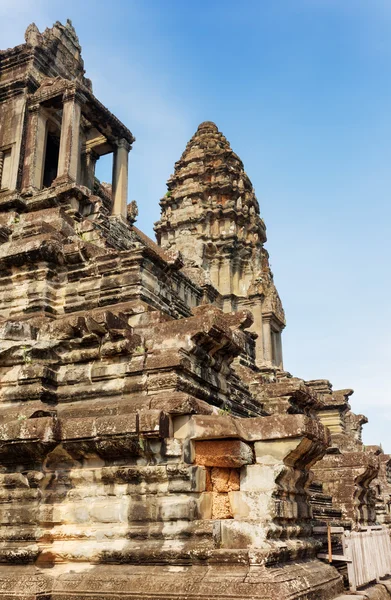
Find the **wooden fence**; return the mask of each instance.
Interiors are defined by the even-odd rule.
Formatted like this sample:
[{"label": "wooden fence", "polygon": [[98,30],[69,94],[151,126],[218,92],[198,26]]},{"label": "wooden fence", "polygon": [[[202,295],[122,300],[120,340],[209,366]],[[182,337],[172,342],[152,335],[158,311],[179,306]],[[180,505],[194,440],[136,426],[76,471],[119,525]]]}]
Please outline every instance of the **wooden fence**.
[{"label": "wooden fence", "polygon": [[373,581],[380,581],[381,578],[391,574],[391,548],[390,529],[378,526],[369,527],[357,532],[344,531],[343,540],[344,555],[346,558],[349,581],[351,591],[356,591],[358,587],[362,586]]},{"label": "wooden fence", "polygon": [[[318,554],[319,558],[328,560],[329,564],[335,561],[340,562],[346,562],[348,574],[350,590],[354,592],[360,587],[374,581],[379,582],[381,578],[391,574],[391,544],[390,531],[387,527],[377,526],[362,527],[360,531],[354,532],[347,531],[340,527],[314,527],[314,534],[323,534],[327,533],[328,552]],[[342,535],[342,544],[343,554],[334,554],[332,550],[332,540],[331,535]]]}]

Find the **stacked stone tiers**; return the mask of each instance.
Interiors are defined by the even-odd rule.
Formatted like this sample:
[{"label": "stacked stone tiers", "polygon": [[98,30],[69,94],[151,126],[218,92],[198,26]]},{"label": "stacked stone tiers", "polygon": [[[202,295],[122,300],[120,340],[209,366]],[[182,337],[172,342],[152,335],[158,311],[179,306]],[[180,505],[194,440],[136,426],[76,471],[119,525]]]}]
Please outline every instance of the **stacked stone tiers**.
[{"label": "stacked stone tiers", "polygon": [[[183,580],[167,574],[166,586],[180,597],[185,585],[194,587],[187,597],[205,598],[204,577],[216,578],[216,598],[224,588],[223,566],[229,564],[238,595],[253,590],[254,597],[265,598],[269,590],[280,588],[282,594],[306,595],[315,578],[329,599],[342,585],[334,570],[314,560],[319,544],[311,536],[311,516],[305,488],[310,466],[325,452],[329,437],[320,423],[305,414],[270,416],[261,399],[269,396],[252,394],[254,338],[246,331],[252,320],[248,311],[226,314],[212,304],[201,305],[206,292],[181,272],[181,262],[154,245],[133,228],[104,214],[99,220],[92,209],[94,198],[76,186],[47,193],[45,209],[40,200],[23,210],[8,206],[1,214],[0,277],[2,283],[0,331],[0,442],[2,503],[0,511],[0,590],[11,590],[18,598],[83,598],[95,593],[92,579],[100,582],[101,597],[112,597],[113,586],[137,598],[140,572],[148,576],[150,598],[160,595],[164,568],[187,574]],[[290,572],[271,565],[294,560],[313,577],[310,586],[291,582]],[[117,246],[109,232],[120,226],[125,233]],[[249,371],[247,379],[235,371],[234,361],[246,356],[239,369]],[[244,568],[247,573],[250,588],[242,586]],[[85,570],[95,574],[91,580],[80,574]]]},{"label": "stacked stone tiers", "polygon": [[[266,229],[263,221],[259,216],[259,206],[251,183],[244,169],[242,161],[231,148],[229,142],[213,122],[205,122],[200,125],[188,144],[181,158],[175,165],[175,174],[167,181],[168,192],[161,201],[162,213],[160,222],[155,226],[159,243],[164,247],[181,245],[182,229],[187,228],[195,233],[194,242],[198,237],[220,245],[230,242],[252,247],[258,243],[266,242]],[[198,248],[193,248],[193,261],[203,260],[197,253]],[[190,238],[183,235],[183,241],[188,242]],[[201,222],[205,223],[203,228],[198,227]]]},{"label": "stacked stone tiers", "polygon": [[[12,189],[0,187],[0,598],[28,600],[155,600],[257,599],[262,600],[332,600],[344,587],[337,569],[316,559],[323,542],[314,536],[309,492],[314,469],[325,500],[354,525],[373,520],[370,483],[378,475],[378,507],[385,493],[388,462],[377,449],[361,453],[366,465],[359,464],[361,418],[348,409],[348,391],[333,392],[327,382],[305,382],[282,371],[281,331],[286,321],[263,245],[267,237],[255,195],[242,163],[213,123],[202,123],[175,167],[157,226],[157,245],[134,226],[136,206],[126,210],[127,153],[134,136],[95,99],[84,73],[79,44],[71,23],[57,25],[41,34],[33,24],[26,32],[26,44],[1,54],[0,119],[7,117],[8,128],[0,131],[0,153],[13,152],[12,170],[7,162]],[[44,157],[46,120],[52,134],[62,125],[57,177],[46,183],[53,156]],[[114,151],[113,185],[99,183],[93,175],[96,159],[109,151]],[[331,492],[328,471],[337,464],[355,501],[345,505],[340,486]]]},{"label": "stacked stone tiers", "polygon": [[225,312],[243,309],[250,309],[254,316],[253,330],[256,335],[256,361],[258,366],[282,368],[281,330],[285,327],[285,315],[273,279],[264,243],[266,239],[266,230],[252,184],[244,169],[243,163],[214,123],[205,121],[198,128],[175,167],[174,173],[167,182],[168,192],[161,200],[161,216],[155,227],[158,244],[166,250],[180,252],[190,277],[212,284],[219,292],[221,305]]}]

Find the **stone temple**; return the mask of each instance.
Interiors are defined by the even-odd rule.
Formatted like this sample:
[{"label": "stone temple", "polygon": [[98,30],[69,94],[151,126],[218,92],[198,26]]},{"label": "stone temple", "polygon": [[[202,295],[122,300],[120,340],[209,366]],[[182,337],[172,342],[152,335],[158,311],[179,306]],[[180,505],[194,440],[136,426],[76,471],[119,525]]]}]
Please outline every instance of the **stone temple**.
[{"label": "stone temple", "polygon": [[[69,21],[40,32],[33,23],[27,29],[24,43],[0,54],[0,600],[154,600],[332,600],[345,594],[347,564],[327,556],[328,533],[338,545],[336,531],[354,531],[377,524],[386,528],[390,522],[391,458],[378,447],[364,447],[360,433],[366,418],[351,411],[351,389],[334,390],[328,380],[305,381],[284,371],[281,336],[286,319],[268,262],[266,230],[252,184],[239,158],[214,122],[202,122],[186,147],[167,183],[168,192],[161,200],[161,218],[155,225],[157,244],[136,228],[137,205],[127,202],[129,152],[135,137],[93,94],[91,82],[86,78],[77,34]],[[100,155],[113,154],[113,176],[111,184],[98,181],[94,169]],[[375,581],[359,598],[390,598],[389,584]]]}]

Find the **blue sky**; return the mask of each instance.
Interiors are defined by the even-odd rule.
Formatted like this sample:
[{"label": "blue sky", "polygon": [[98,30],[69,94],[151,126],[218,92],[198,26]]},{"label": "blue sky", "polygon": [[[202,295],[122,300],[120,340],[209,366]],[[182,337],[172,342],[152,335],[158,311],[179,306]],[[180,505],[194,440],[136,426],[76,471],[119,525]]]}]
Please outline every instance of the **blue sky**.
[{"label": "blue sky", "polygon": [[[285,369],[302,378],[329,378],[336,388],[353,388],[352,409],[370,418],[364,429],[365,444],[381,444],[391,453],[390,340],[390,272],[391,50],[391,4],[390,0],[199,0],[195,4],[181,0],[112,0],[108,9],[107,0],[34,0],[0,0],[0,44],[3,48],[24,42],[24,29],[34,20],[40,29],[71,17],[82,44],[87,75],[93,80],[95,94],[131,129],[137,140],[130,158],[130,194],[139,204],[139,225],[149,236],[159,215],[158,199],[165,193],[165,183],[187,142],[201,121],[213,119],[240,156],[254,185],[268,229],[268,247],[274,274],[286,311],[288,325],[284,334]],[[102,178],[109,178],[109,164],[103,160],[99,168]]]}]

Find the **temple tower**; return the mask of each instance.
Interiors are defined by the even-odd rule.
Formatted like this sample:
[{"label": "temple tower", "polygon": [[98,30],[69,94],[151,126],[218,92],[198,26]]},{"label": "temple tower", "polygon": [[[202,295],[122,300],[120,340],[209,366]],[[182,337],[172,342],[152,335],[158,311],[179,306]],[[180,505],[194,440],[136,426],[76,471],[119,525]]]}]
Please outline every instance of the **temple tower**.
[{"label": "temple tower", "polygon": [[[0,210],[11,208],[27,210],[33,207],[58,205],[58,193],[77,188],[78,194],[73,203],[73,212],[85,216],[94,210],[94,195],[97,191],[108,206],[108,215],[125,220],[127,216],[127,196],[128,154],[134,139],[129,130],[94,97],[90,80],[85,77],[80,44],[72,24],[69,20],[64,26],[58,22],[41,33],[33,23],[28,27],[25,34],[25,44],[0,52]],[[95,165],[100,156],[113,153],[112,198],[107,198],[103,190],[96,190]]]},{"label": "temple tower", "polygon": [[[240,160],[213,123],[203,123],[189,143],[168,184],[156,230],[160,247],[134,226],[137,206],[126,203],[128,154],[134,135],[93,95],[91,84],[85,77],[80,45],[70,21],[41,32],[31,24],[21,45],[0,53],[0,598],[26,600],[139,600],[204,600],[229,597],[233,600],[333,600],[344,588],[339,570],[318,560],[320,544],[313,534],[313,518],[307,489],[315,471],[314,506],[329,506],[325,517],[349,519],[353,526],[371,523],[378,513],[383,522],[389,518],[390,458],[363,447],[359,431],[364,418],[349,411],[349,390],[333,392],[328,381],[306,381],[282,371],[280,334],[284,324],[284,314],[268,262],[265,229],[254,192]],[[101,184],[95,176],[95,160],[107,153],[113,153],[113,183]]]},{"label": "temple tower", "polygon": [[191,273],[204,270],[206,280],[218,290],[222,297],[222,307],[225,312],[250,309],[254,317],[253,331],[257,334],[256,349],[258,367],[282,367],[281,332],[285,325],[285,316],[268,261],[268,254],[264,246],[266,239],[266,227],[260,215],[259,206],[252,184],[244,169],[243,163],[214,123],[208,121],[200,124],[175,167],[174,173],[167,182],[168,191],[161,201],[161,217],[155,228],[158,244],[168,250],[180,250]]}]

